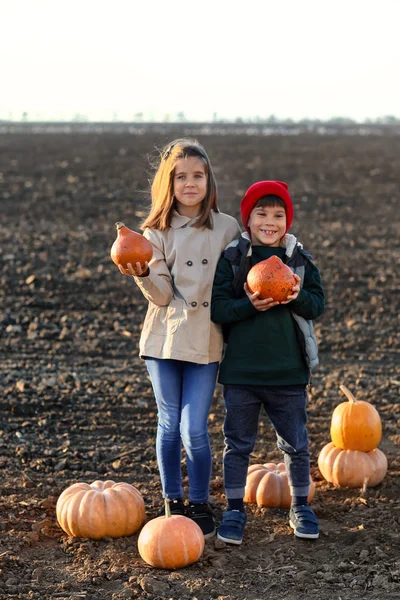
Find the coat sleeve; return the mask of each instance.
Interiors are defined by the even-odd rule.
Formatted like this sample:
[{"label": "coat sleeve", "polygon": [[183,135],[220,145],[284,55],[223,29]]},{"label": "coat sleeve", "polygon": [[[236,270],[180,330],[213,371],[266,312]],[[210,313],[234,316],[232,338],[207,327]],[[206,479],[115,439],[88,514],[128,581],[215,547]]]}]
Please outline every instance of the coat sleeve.
[{"label": "coat sleeve", "polygon": [[146,229],[143,234],[151,243],[153,247],[153,255],[149,263],[149,275],[145,277],[135,277],[133,278],[147,300],[159,306],[165,306],[169,304],[173,298],[174,294],[172,276],[166,263],[162,240],[153,229]]},{"label": "coat sleeve", "polygon": [[325,298],[320,273],[315,264],[309,259],[306,264],[303,286],[297,298],[290,303],[289,305],[293,312],[306,319],[313,320],[319,317],[324,312],[325,304]]},{"label": "coat sleeve", "polygon": [[224,214],[225,219],[228,219],[227,223],[222,242],[222,248],[226,248],[233,240],[240,238],[241,232],[240,226],[235,218]]},{"label": "coat sleeve", "polygon": [[213,322],[220,324],[228,324],[246,319],[258,313],[257,309],[253,305],[247,296],[240,298],[235,297],[232,284],[233,280],[233,271],[230,263],[226,258],[221,257],[218,263],[213,286],[211,306],[211,318]]}]

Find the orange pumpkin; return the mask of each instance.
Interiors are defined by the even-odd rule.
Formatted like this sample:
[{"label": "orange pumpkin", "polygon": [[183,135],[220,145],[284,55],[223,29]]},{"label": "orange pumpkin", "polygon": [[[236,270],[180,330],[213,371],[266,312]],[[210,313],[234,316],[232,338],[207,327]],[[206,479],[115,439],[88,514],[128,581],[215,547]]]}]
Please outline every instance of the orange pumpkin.
[{"label": "orange pumpkin", "polygon": [[[291,497],[287,474],[284,463],[275,463],[272,462],[263,464],[254,464],[249,467],[247,476],[244,501],[251,503],[255,503],[259,506],[289,508],[291,504]],[[310,479],[310,488],[308,497],[309,503],[315,495],[315,483]]]},{"label": "orange pumpkin", "polygon": [[139,554],[145,562],[156,568],[171,569],[181,568],[196,562],[202,555],[204,548],[204,537],[200,528],[193,520],[181,515],[170,515],[169,500],[165,500],[165,516],[158,517],[148,522],[141,531],[138,540],[138,546]]},{"label": "orange pumpkin", "polygon": [[91,484],[80,482],[73,484],[63,491],[57,501],[56,512],[58,522],[62,529],[70,536],[82,537],[94,539],[100,539],[106,536],[115,538],[131,535],[140,527],[145,518],[145,510],[143,498],[136,488],[126,483],[115,483],[112,479],[104,482],[96,481]]},{"label": "orange pumpkin", "polygon": [[127,269],[127,264],[131,263],[133,267],[138,262],[143,266],[145,262],[149,262],[153,254],[153,249],[151,244],[144,236],[133,231],[127,227],[121,222],[117,222],[116,224],[117,232],[117,237],[111,248],[111,257],[114,263]]},{"label": "orange pumpkin", "polygon": [[378,447],[382,436],[382,426],[380,417],[378,412],[374,406],[368,402],[364,401],[357,401],[349,390],[341,384],[340,389],[348,399],[348,402],[343,402],[336,407],[332,415],[330,432],[332,441],[336,447],[348,450],[357,450],[365,452],[369,452]]},{"label": "orange pumpkin", "polygon": [[364,452],[356,450],[345,450],[338,448],[330,441],[321,451],[318,458],[318,466],[322,475],[328,482],[332,483],[337,487],[345,487],[352,488],[364,486],[365,481],[371,487],[378,485],[386,475],[388,465],[386,456],[382,451],[377,448],[369,452]]},{"label": "orange pumpkin", "polygon": [[284,264],[278,256],[273,256],[254,265],[247,275],[247,283],[251,293],[260,292],[259,299],[273,298],[273,300],[281,302],[286,300],[296,282],[292,271],[288,266]]}]

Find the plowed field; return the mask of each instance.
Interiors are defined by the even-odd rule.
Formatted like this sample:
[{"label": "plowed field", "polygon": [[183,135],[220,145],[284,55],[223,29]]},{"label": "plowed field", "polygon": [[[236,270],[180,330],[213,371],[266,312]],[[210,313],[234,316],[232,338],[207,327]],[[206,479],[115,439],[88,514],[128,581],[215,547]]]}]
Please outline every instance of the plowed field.
[{"label": "plowed field", "polygon": [[[137,537],[92,541],[67,537],[56,524],[55,507],[59,494],[72,482],[102,479],[130,482],[143,493],[148,519],[157,515],[162,500],[155,453],[156,408],[144,364],[138,357],[138,339],[147,304],[131,280],[122,276],[108,255],[119,219],[136,230],[148,203],[149,156],[168,139],[154,135],[4,135],[0,140],[0,383],[0,599],[89,599],[258,600],[271,598],[321,600],[360,598],[383,600],[400,598],[400,441],[399,418],[400,380],[399,327],[400,218],[400,137],[302,136],[295,137],[205,136],[199,139],[208,150],[219,185],[221,210],[239,217],[239,199],[248,185],[262,178],[288,181],[295,203],[294,233],[314,257],[322,273],[327,299],[326,313],[316,322],[321,364],[315,375],[309,405],[309,429],[313,475],[317,489],[313,505],[321,523],[321,536],[315,543],[294,538],[285,510],[248,507],[249,519],[243,546],[231,548],[210,539],[198,564],[173,572],[151,569],[137,553]],[[345,400],[338,387],[344,383],[358,398],[372,402],[379,411],[383,424],[382,448],[390,465],[384,481],[376,488],[337,489],[323,480],[316,465],[319,452],[329,440],[330,417],[335,406]],[[210,433],[214,457],[211,499],[218,517],[224,507],[222,476],[222,439],[223,400],[217,388],[210,416]],[[270,423],[263,417],[252,463],[281,459]]]}]

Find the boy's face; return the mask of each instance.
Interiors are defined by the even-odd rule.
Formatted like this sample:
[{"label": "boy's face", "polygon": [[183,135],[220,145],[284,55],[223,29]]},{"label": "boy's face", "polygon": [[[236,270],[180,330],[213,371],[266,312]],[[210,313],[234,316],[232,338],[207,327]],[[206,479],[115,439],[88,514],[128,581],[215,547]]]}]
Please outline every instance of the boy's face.
[{"label": "boy's face", "polygon": [[251,211],[248,223],[248,227],[250,230],[251,241],[252,245],[262,245],[272,247],[279,247],[281,238],[285,235],[286,229],[286,213],[284,208],[280,206],[257,206]]}]

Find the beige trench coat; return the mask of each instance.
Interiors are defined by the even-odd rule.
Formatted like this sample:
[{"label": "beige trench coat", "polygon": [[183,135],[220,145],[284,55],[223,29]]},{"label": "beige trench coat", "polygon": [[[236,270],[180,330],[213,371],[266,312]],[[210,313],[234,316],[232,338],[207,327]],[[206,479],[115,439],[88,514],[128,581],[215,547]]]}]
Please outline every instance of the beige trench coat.
[{"label": "beige trench coat", "polygon": [[153,256],[149,264],[150,270],[148,277],[134,277],[136,283],[149,303],[141,335],[139,352],[141,357],[146,356],[167,359],[175,359],[204,364],[221,360],[223,345],[222,331],[220,326],[210,321],[210,307],[213,281],[217,263],[225,247],[240,235],[240,228],[235,218],[222,213],[212,213],[214,229],[190,227],[194,220],[174,212],[170,228],[166,232],[148,228],[143,235],[153,244]]}]

